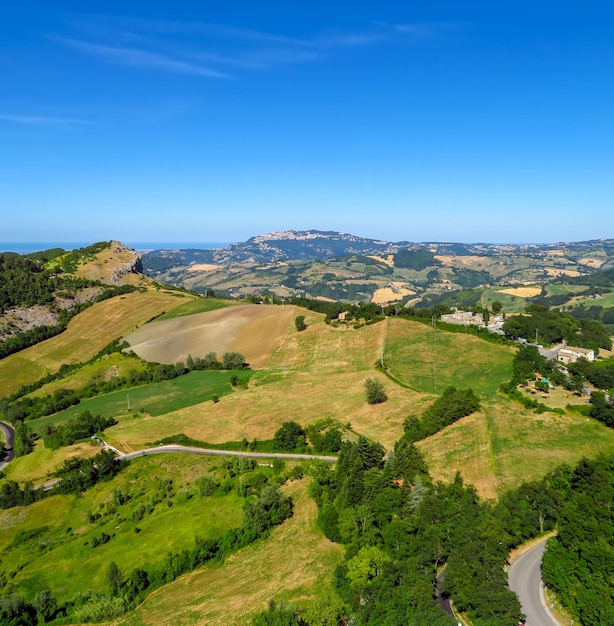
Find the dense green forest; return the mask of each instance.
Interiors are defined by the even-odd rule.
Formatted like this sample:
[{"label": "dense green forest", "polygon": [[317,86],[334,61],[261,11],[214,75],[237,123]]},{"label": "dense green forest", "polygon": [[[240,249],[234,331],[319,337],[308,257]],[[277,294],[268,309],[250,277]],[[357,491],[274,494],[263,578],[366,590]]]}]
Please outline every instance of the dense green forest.
[{"label": "dense green forest", "polygon": [[[434,589],[453,600],[456,609],[466,613],[474,626],[517,626],[522,615],[517,597],[508,589],[505,567],[509,550],[553,528],[560,528],[561,540],[550,546],[545,560],[555,564],[547,581],[555,590],[563,587],[575,603],[583,605],[583,624],[612,624],[612,587],[607,588],[612,574],[612,494],[614,458],[602,458],[592,463],[583,459],[575,470],[564,466],[540,479],[504,494],[498,504],[480,502],[473,488],[465,485],[459,476],[450,484],[432,482],[420,452],[404,437],[385,458],[381,447],[362,438],[353,444],[344,443],[336,468],[321,467],[311,488],[319,508],[319,524],[328,538],[346,545],[346,557],[335,573],[334,585],[341,602],[318,608],[329,616],[329,621],[317,621],[308,603],[273,605],[253,619],[252,626],[313,626],[320,624],[394,625],[398,624],[451,626],[457,623],[438,606]],[[571,550],[563,566],[556,565],[560,554],[567,549]],[[552,576],[559,576],[563,582],[555,583]]]},{"label": "dense green forest", "polygon": [[590,319],[577,319],[570,314],[561,312],[538,304],[532,304],[525,308],[526,315],[521,315],[510,317],[503,323],[503,330],[509,337],[519,337],[532,342],[537,338],[539,342],[546,344],[552,344],[565,340],[571,345],[581,347],[594,349],[598,352],[598,348],[611,349],[612,341],[607,331],[600,322]]},{"label": "dense green forest", "polygon": [[15,307],[30,306],[37,304],[50,304],[54,302],[56,293],[62,291],[66,295],[74,294],[76,290],[95,284],[91,281],[64,274],[59,270],[47,270],[39,261],[13,253],[0,253],[0,312],[3,313],[8,309]]},{"label": "dense green forest", "polygon": [[544,582],[554,591],[561,602],[580,623],[586,625],[609,625],[614,624],[614,471],[614,457],[600,457],[593,461],[584,460],[577,467],[570,478],[571,494],[561,508],[558,523],[558,535],[549,541],[542,568]]}]

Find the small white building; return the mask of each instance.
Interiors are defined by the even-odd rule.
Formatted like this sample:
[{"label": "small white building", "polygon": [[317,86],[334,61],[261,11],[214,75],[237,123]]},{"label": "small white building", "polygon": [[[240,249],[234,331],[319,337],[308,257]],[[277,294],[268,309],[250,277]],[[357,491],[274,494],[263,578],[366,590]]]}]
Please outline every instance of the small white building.
[{"label": "small white building", "polygon": [[577,347],[567,346],[559,349],[556,359],[558,361],[566,364],[571,363],[575,363],[580,358],[584,358],[588,361],[595,361],[595,355],[594,350]]}]

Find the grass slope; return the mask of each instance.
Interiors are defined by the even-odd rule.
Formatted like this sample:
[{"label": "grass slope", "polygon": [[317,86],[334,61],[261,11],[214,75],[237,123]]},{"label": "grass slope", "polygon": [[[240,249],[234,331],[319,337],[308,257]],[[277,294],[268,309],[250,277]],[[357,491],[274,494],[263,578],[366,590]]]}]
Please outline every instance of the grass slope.
[{"label": "grass slope", "polygon": [[[193,438],[216,443],[249,439],[269,439],[284,421],[294,420],[304,425],[329,417],[344,424],[350,422],[356,431],[390,446],[401,435],[403,419],[417,406],[422,405],[432,397],[396,385],[373,369],[386,336],[388,321],[357,329],[330,327],[324,323],[321,314],[307,313],[307,330],[298,333],[294,328],[283,335],[270,358],[268,368],[255,374],[249,390],[223,397],[218,404],[197,405],[155,417],[148,417],[143,420],[129,420],[106,431],[108,441],[137,449],[149,441],[182,432]],[[390,398],[385,404],[367,405],[365,395],[364,382],[367,377],[378,377],[383,383]]]},{"label": "grass slope", "polygon": [[526,481],[540,477],[562,463],[573,465],[584,456],[592,457],[601,452],[614,453],[614,432],[595,420],[572,414],[561,415],[549,413],[535,414],[500,394],[484,404],[482,411],[464,418],[433,436],[417,444],[426,457],[432,474],[435,478],[450,481],[458,470],[465,480],[475,486],[482,497],[493,500],[504,490],[517,486]]},{"label": "grass slope", "polygon": [[239,302],[210,297],[206,298],[199,297],[188,301],[170,311],[168,311],[156,319],[156,321],[162,321],[195,314],[205,312],[211,311],[231,306],[235,306],[240,304]]},{"label": "grass slope", "polygon": [[182,303],[184,297],[161,292],[150,291],[148,292],[136,292],[113,298],[93,305],[74,318],[63,333],[10,356],[0,361],[0,397],[11,394],[23,385],[31,383],[48,373],[57,371],[63,363],[75,363],[87,361],[111,341],[126,334],[153,317]]},{"label": "grass slope", "polygon": [[[63,423],[87,410],[94,415],[100,415],[104,417],[118,417],[124,415],[131,415],[135,412],[145,412],[151,415],[162,415],[189,406],[209,401],[215,396],[221,397],[234,391],[229,379],[238,373],[233,371],[201,370],[192,372],[169,381],[148,384],[126,390],[122,390],[84,400],[77,405],[50,416],[33,420],[28,424],[36,433],[41,434],[46,425]],[[252,372],[246,371],[238,374],[242,380],[247,380]]]},{"label": "grass slope", "polygon": [[436,340],[434,331],[431,327],[417,322],[393,318],[388,321],[388,329],[385,348],[385,362],[393,376],[420,392],[429,393],[439,393],[451,385],[460,388],[471,387],[479,396],[492,396],[503,382],[510,379],[512,374],[513,347],[490,343],[472,335],[437,331]]},{"label": "grass slope", "polygon": [[249,623],[252,614],[266,609],[269,600],[307,600],[325,593],[331,584],[333,570],[343,557],[342,547],[327,540],[316,527],[317,508],[314,502],[307,494],[307,479],[289,484],[284,490],[293,499],[295,506],[293,517],[274,530],[269,538],[255,543],[228,558],[223,565],[206,567],[184,576],[151,594],[137,610],[116,623],[122,626],[170,626],[194,624],[206,624],[210,626],[241,626]]},{"label": "grass slope", "polygon": [[[90,589],[95,592],[107,590],[106,570],[110,561],[115,561],[122,570],[129,573],[134,567],[161,562],[169,552],[192,547],[196,536],[204,538],[220,536],[227,528],[238,526],[242,519],[243,500],[233,492],[225,496],[200,497],[193,483],[195,479],[217,465],[220,461],[184,455],[165,455],[165,457],[148,457],[136,460],[111,482],[99,484],[81,496],[55,496],[29,506],[0,511],[0,572],[11,580],[11,584],[29,597],[39,588],[46,586],[62,599],[69,599]],[[154,506],[153,511],[135,522],[131,517],[140,504],[148,505],[159,492],[162,480],[173,480],[173,491]],[[113,504],[113,492],[118,489],[132,496],[128,502],[120,506]],[[110,542],[92,548],[92,538],[103,532],[111,536]],[[38,537],[22,542],[23,530],[42,529]],[[102,514],[99,519],[89,522],[89,512]]]}]

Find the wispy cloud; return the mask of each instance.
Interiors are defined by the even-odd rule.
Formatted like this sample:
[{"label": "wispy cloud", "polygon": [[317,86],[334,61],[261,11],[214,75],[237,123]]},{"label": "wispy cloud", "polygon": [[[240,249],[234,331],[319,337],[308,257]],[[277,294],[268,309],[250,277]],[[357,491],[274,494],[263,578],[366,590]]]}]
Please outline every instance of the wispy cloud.
[{"label": "wispy cloud", "polygon": [[114,63],[121,65],[159,70],[169,72],[214,78],[226,79],[231,78],[229,74],[160,53],[134,48],[129,48],[95,44],[80,40],[61,38],[57,39],[66,45],[82,52],[100,57]]},{"label": "wispy cloud", "polygon": [[393,41],[401,37],[417,41],[432,37],[438,28],[428,24],[401,24],[375,23],[363,31],[327,30],[310,35],[297,37],[226,25],[182,21],[98,16],[70,21],[71,28],[79,33],[77,37],[57,37],[56,41],[82,53],[98,57],[112,63],[126,66],[209,78],[224,79],[233,78],[231,71],[272,69],[278,66],[320,61],[344,49],[348,50]]},{"label": "wispy cloud", "polygon": [[40,116],[30,116],[7,114],[0,113],[0,121],[26,126],[37,127],[62,126],[73,125],[82,125],[91,124],[91,121],[69,118],[50,117]]}]

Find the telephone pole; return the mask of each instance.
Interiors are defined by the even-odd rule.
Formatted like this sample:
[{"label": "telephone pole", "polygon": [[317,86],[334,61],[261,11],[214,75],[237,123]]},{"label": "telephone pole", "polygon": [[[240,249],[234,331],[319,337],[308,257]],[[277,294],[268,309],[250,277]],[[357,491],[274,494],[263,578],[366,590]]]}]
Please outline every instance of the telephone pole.
[{"label": "telephone pole", "polygon": [[437,391],[437,370],[436,366],[437,350],[437,334],[436,317],[434,314],[432,317],[432,325],[434,330],[433,347],[433,369],[434,383],[435,391]]}]

